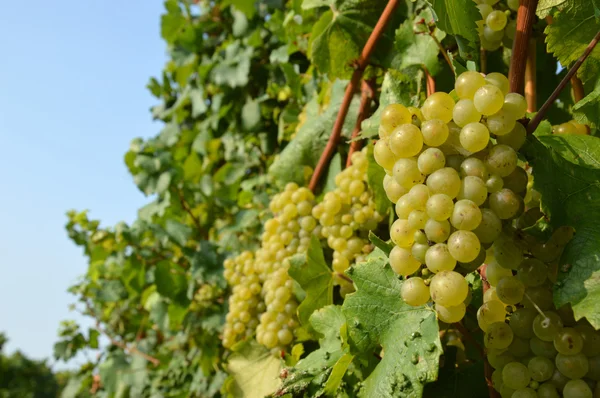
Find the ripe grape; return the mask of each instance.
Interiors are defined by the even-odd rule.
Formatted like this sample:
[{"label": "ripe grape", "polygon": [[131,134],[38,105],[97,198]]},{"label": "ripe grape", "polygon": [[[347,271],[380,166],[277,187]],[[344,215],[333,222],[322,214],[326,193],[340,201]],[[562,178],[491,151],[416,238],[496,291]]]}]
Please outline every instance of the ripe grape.
[{"label": "ripe grape", "polygon": [[582,351],[583,345],[583,339],[579,333],[575,329],[566,327],[558,331],[554,337],[554,346],[559,353],[566,355],[572,355],[577,354]]},{"label": "ripe grape", "polygon": [[550,359],[554,359],[557,354],[557,352],[552,342],[544,341],[536,337],[532,337],[530,340],[530,348],[533,353],[538,356],[544,357]]},{"label": "ripe grape", "polygon": [[477,122],[473,122],[465,125],[462,129],[459,136],[460,142],[463,148],[470,152],[476,152],[480,151],[486,147],[489,141],[490,136],[488,128],[484,124]]},{"label": "ripe grape", "polygon": [[512,272],[508,269],[501,266],[495,261],[494,261],[487,264],[486,271],[486,277],[488,281],[491,286],[497,286],[498,282],[504,277],[512,276]]},{"label": "ripe grape", "polygon": [[495,31],[499,31],[504,29],[507,23],[507,17],[505,13],[501,11],[495,10],[497,11],[493,11],[487,16],[486,21],[487,26],[491,29]]},{"label": "ripe grape", "polygon": [[393,242],[398,246],[402,248],[407,248],[411,246],[414,241],[414,229],[410,228],[407,220],[403,219],[397,219],[392,225],[390,232],[390,236]]},{"label": "ripe grape", "polygon": [[499,175],[501,177],[505,177],[511,174],[517,166],[517,155],[513,148],[506,145],[495,145],[489,152],[485,160],[486,167],[490,173]]},{"label": "ripe grape", "polygon": [[482,243],[491,243],[495,241],[501,233],[502,229],[502,222],[498,217],[493,211],[489,209],[483,208],[481,211],[481,221],[477,227],[473,231],[477,236]]},{"label": "ripe grape", "polygon": [[461,184],[460,177],[457,172],[457,171],[449,167],[445,167],[434,172],[427,177],[426,185],[428,186],[432,193],[439,193],[448,195],[451,198],[455,198],[459,192]]},{"label": "ripe grape", "polygon": [[405,124],[411,123],[412,117],[408,109],[404,106],[400,104],[389,104],[383,111],[381,115],[380,127],[389,135],[399,126]]},{"label": "ripe grape", "polygon": [[443,243],[438,243],[429,248],[425,256],[425,263],[428,269],[433,272],[437,273],[441,271],[450,271],[454,269],[456,265],[456,260],[451,256],[449,251],[447,245]]},{"label": "ripe grape", "polygon": [[456,306],[463,302],[467,296],[468,290],[468,284],[462,275],[453,271],[442,271],[434,275],[430,283],[430,291],[433,301],[438,304],[448,307]]},{"label": "ripe grape", "polygon": [[450,235],[451,226],[447,220],[441,221],[436,221],[432,219],[428,219],[425,225],[424,231],[426,235],[428,240],[437,243],[442,243],[446,241]]},{"label": "ripe grape", "polygon": [[580,379],[572,380],[567,382],[563,390],[563,398],[593,398],[593,394],[591,389],[585,381]]},{"label": "ripe grape", "polygon": [[480,88],[486,84],[485,78],[477,72],[472,71],[468,71],[459,75],[456,80],[455,85],[455,91],[459,98],[464,99],[472,99],[476,91]]},{"label": "ripe grape", "polygon": [[402,124],[394,130],[389,138],[389,146],[392,152],[399,158],[406,158],[416,156],[421,151],[423,144],[423,136],[419,128],[412,124]]},{"label": "ripe grape", "polygon": [[473,232],[469,231],[458,230],[451,234],[448,240],[448,247],[451,255],[458,261],[466,263],[474,260],[478,256],[481,245],[478,238]]},{"label": "ripe grape", "polygon": [[559,316],[554,312],[550,311],[546,311],[543,315],[541,314],[537,315],[533,323],[533,330],[536,336],[540,339],[544,341],[553,341],[554,337],[562,327],[562,322]]},{"label": "ripe grape", "polygon": [[396,161],[396,157],[390,148],[388,139],[380,139],[375,143],[373,150],[373,154],[376,162],[383,168],[387,170],[392,170]]},{"label": "ripe grape", "polygon": [[[516,304],[522,300],[524,294],[525,288],[522,282],[513,276],[505,276],[499,280],[496,286],[496,291],[499,298],[503,303],[510,304]],[[534,323],[534,329],[535,327],[535,321]]]},{"label": "ripe grape", "polygon": [[519,362],[512,362],[505,365],[502,371],[503,379],[503,384],[511,388],[516,390],[527,387],[531,379],[529,370],[526,366]]},{"label": "ripe grape", "polygon": [[419,170],[417,162],[414,158],[401,158],[396,161],[393,167],[393,175],[396,181],[402,186],[407,189],[409,189],[416,184],[420,184],[424,181],[424,177]]},{"label": "ripe grape", "polygon": [[390,251],[389,257],[390,265],[396,274],[405,276],[411,274],[415,272],[420,268],[421,264],[420,262],[416,260],[409,249],[396,246]]},{"label": "ripe grape", "polygon": [[508,78],[504,75],[497,72],[493,72],[486,75],[485,79],[488,84],[494,85],[500,89],[503,95],[507,95],[509,90],[509,86],[510,86]]},{"label": "ripe grape", "polygon": [[538,398],[559,398],[559,395],[557,391],[555,386],[549,382],[547,382],[540,385],[537,390]]},{"label": "ripe grape", "polygon": [[458,201],[454,204],[454,208],[450,217],[451,224],[456,228],[460,230],[473,230],[478,227],[482,220],[482,213],[477,204],[469,199],[463,199]]},{"label": "ripe grape", "polygon": [[428,200],[426,204],[426,208],[427,214],[431,219],[438,221],[442,221],[446,220],[451,216],[454,206],[452,199],[447,195],[438,193],[431,196]]},{"label": "ripe grape", "polygon": [[573,355],[566,355],[559,353],[556,356],[555,363],[556,367],[562,374],[571,379],[579,379],[583,377],[588,373],[589,367],[589,363],[587,357],[581,353]]},{"label": "ripe grape", "polygon": [[520,123],[516,123],[513,129],[507,134],[500,136],[496,138],[498,144],[508,145],[509,146],[516,151],[522,147],[526,140],[526,130],[524,126]]},{"label": "ripe grape", "polygon": [[517,278],[522,281],[525,286],[539,286],[543,284],[547,277],[548,269],[546,265],[540,261],[534,258],[529,258],[524,260],[523,260],[517,269]]},{"label": "ripe grape", "polygon": [[442,145],[447,139],[449,135],[449,129],[447,123],[439,119],[432,119],[426,121],[422,123],[421,127],[422,139],[424,143],[428,146],[432,147],[436,147]]},{"label": "ripe grape", "polygon": [[490,133],[499,136],[505,135],[511,132],[515,128],[516,120],[512,114],[504,109],[500,109],[499,111],[494,114],[487,117],[486,123]]},{"label": "ripe grape", "polygon": [[509,93],[505,95],[503,109],[511,114],[515,120],[525,117],[527,109],[527,103],[524,97],[517,93]]},{"label": "ripe grape", "polygon": [[545,357],[541,356],[537,356],[532,358],[529,362],[527,366],[530,372],[532,379],[536,381],[541,382],[548,380],[552,377],[555,367],[554,363],[549,359]]},{"label": "ripe grape", "polygon": [[449,94],[441,92],[436,92],[428,97],[421,108],[421,112],[426,120],[439,119],[446,123],[450,122],[452,119],[452,113],[455,102]]},{"label": "ripe grape", "polygon": [[429,287],[425,285],[423,279],[418,277],[411,277],[403,282],[401,289],[401,296],[404,301],[408,304],[412,306],[419,306],[423,305],[428,302],[430,298]]},{"label": "ripe grape", "polygon": [[460,189],[456,199],[467,199],[473,201],[476,205],[480,206],[484,203],[487,198],[488,194],[487,188],[484,181],[481,178],[473,176],[467,176],[462,179]]},{"label": "ripe grape", "polygon": [[462,99],[457,102],[453,109],[453,120],[458,126],[463,127],[470,123],[474,123],[480,121],[482,115],[478,112],[473,103],[472,99]]},{"label": "ripe grape", "polygon": [[417,184],[410,189],[408,197],[410,204],[414,209],[419,210],[426,210],[426,204],[431,194],[429,188],[425,185],[421,184]]},{"label": "ripe grape", "polygon": [[486,302],[478,309],[477,313],[477,317],[478,323],[481,329],[485,332],[488,328],[490,324],[497,322],[504,322],[506,314],[505,307],[503,303],[498,300],[491,300]]},{"label": "ripe grape", "polygon": [[500,349],[506,349],[512,342],[514,336],[512,331],[508,324],[501,322],[490,323],[484,336],[484,340],[485,346],[489,348]]},{"label": "ripe grape", "polygon": [[486,84],[478,89],[475,93],[473,99],[474,105],[478,112],[485,116],[492,115],[500,110],[504,103],[504,95],[500,88],[492,84]]},{"label": "ripe grape", "polygon": [[440,149],[436,148],[428,148],[419,155],[417,160],[418,168],[421,173],[425,175],[431,174],[437,170],[442,169],[445,165],[446,159],[443,153]]},{"label": "ripe grape", "polygon": [[437,303],[436,303],[435,307],[438,317],[442,322],[449,323],[454,323],[460,321],[464,316],[466,312],[466,307],[464,303],[461,303],[455,306],[449,307],[443,306]]},{"label": "ripe grape", "polygon": [[483,180],[487,178],[488,174],[485,165],[482,160],[475,157],[469,157],[462,162],[460,166],[460,174],[462,177],[471,176],[477,177]]}]

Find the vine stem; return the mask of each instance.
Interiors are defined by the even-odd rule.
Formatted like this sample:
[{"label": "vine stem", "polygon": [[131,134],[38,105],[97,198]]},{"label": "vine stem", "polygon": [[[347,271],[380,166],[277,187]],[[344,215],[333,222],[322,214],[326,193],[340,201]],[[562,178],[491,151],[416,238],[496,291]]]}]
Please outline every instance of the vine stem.
[{"label": "vine stem", "polygon": [[359,83],[377,42],[384,30],[400,0],[389,0],[384,10],[367,41],[356,63],[354,72],[345,92],[339,112],[336,119],[328,142],[316,166],[313,174],[309,183],[309,189],[314,192],[321,176],[325,170],[336,148],[341,135],[341,131],[346,117],[355,91]]},{"label": "vine stem", "polygon": [[571,68],[550,96],[542,106],[539,111],[527,126],[527,133],[533,133],[540,123],[550,107],[558,97],[562,91],[574,76],[583,63],[593,50],[600,39],[600,30],[591,41],[584,52]]},{"label": "vine stem", "polygon": [[433,94],[436,90],[436,86],[435,81],[431,74],[429,72],[427,68],[423,65],[422,67],[424,71],[426,78],[427,97],[428,97]]},{"label": "vine stem", "polygon": [[[497,392],[493,386],[492,378],[492,374],[494,370],[491,366],[486,355],[484,358],[484,373],[486,381],[488,388],[490,398],[501,398],[499,392]],[[483,264],[478,270],[479,271],[483,286],[483,290],[484,294],[490,287],[489,283],[486,276],[486,271],[487,265]]]},{"label": "vine stem", "polygon": [[585,97],[585,93],[582,81],[577,76],[573,76],[571,79],[571,84],[573,91],[574,102],[576,103],[580,101]]},{"label": "vine stem", "polygon": [[537,108],[537,90],[536,67],[536,42],[533,38],[530,42],[525,71],[525,86],[524,90],[525,94],[525,98],[527,103],[527,112],[535,112]]},{"label": "vine stem", "polygon": [[538,0],[521,0],[517,15],[517,30],[513,45],[511,61],[509,72],[510,91],[522,94],[524,93],[524,80],[529,44],[532,28],[535,18],[535,12],[538,4]]},{"label": "vine stem", "polygon": [[361,148],[362,144],[360,140],[353,140],[360,134],[362,121],[370,114],[370,105],[375,93],[374,84],[376,83],[372,80],[363,80],[361,84],[361,96],[357,120],[352,135],[352,140],[350,144],[349,151],[346,163],[346,167],[349,167],[352,163],[351,158],[353,153],[359,151]]},{"label": "vine stem", "polygon": [[435,31],[430,30],[429,33],[430,36],[434,41],[438,47],[444,58],[446,62],[449,66],[451,71],[455,74],[456,74],[454,66],[451,61],[446,50],[441,43],[435,36]]}]

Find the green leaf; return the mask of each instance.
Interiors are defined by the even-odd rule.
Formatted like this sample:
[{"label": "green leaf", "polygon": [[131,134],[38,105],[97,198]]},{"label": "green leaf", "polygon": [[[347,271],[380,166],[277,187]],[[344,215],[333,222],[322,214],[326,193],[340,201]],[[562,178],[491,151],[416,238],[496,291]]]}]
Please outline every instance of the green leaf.
[{"label": "green leaf", "polygon": [[377,212],[383,216],[387,213],[390,207],[390,202],[383,187],[383,182],[385,175],[384,169],[376,163],[373,153],[373,144],[369,143],[367,150],[367,158],[368,162],[367,171],[367,182],[373,194]]},{"label": "green leaf", "polygon": [[191,182],[198,182],[203,173],[201,160],[195,151],[192,151],[187,158],[183,164],[184,179]]},{"label": "green leaf", "polygon": [[[415,32],[412,20],[407,20],[397,29],[394,44],[398,54],[397,54],[392,62],[392,67],[400,70],[413,65],[420,66],[425,65],[430,73],[434,75],[439,71],[440,63],[438,60],[439,48],[434,39],[429,34],[419,34]],[[437,28],[434,34],[440,42],[447,35]],[[429,21],[430,17],[425,19]]]},{"label": "green leaf", "polygon": [[187,297],[188,282],[186,276],[181,268],[166,261],[162,261],[157,264],[154,272],[155,282],[158,293],[163,296],[169,298],[178,303],[185,305],[189,304]]},{"label": "green leaf", "polygon": [[539,0],[536,12],[536,13],[540,19],[544,18],[550,14],[553,8],[565,3],[570,0]]},{"label": "green leaf", "polygon": [[482,19],[474,1],[470,0],[431,0],[433,9],[437,20],[437,26],[447,33],[461,36],[471,42],[478,42],[479,39],[475,22]]},{"label": "green leaf", "polygon": [[369,231],[369,240],[387,256],[389,256],[389,254],[395,245],[393,243],[389,243],[384,241],[373,233],[373,231]]},{"label": "green leaf", "polygon": [[205,101],[204,95],[204,91],[201,87],[197,87],[189,90],[189,96],[192,106],[192,117],[196,118],[200,116],[205,113],[209,109]]},{"label": "green leaf", "polygon": [[120,381],[120,375],[127,370],[129,366],[123,353],[117,352],[113,352],[105,361],[100,364],[99,369],[99,374],[102,381],[103,387],[108,394],[114,394],[118,389]]},{"label": "green leaf", "polygon": [[168,219],[165,225],[165,230],[170,239],[175,243],[184,248],[192,233],[192,229],[188,226],[184,224],[174,220]]},{"label": "green leaf", "polygon": [[260,106],[258,102],[252,99],[248,99],[242,108],[241,117],[242,123],[242,127],[247,131],[251,131],[255,129],[259,125],[261,118]]},{"label": "green leaf", "polygon": [[366,262],[353,266],[347,272],[356,285],[357,291],[346,297],[342,308],[348,322],[348,330],[351,346],[354,352],[368,355],[372,352],[378,352],[378,347],[382,347],[385,354],[380,362],[365,380],[359,396],[364,397],[375,397],[422,396],[424,384],[436,380],[438,375],[439,357],[442,353],[438,324],[434,310],[428,307],[412,307],[400,300],[400,290],[402,283],[391,269],[383,252],[376,249]]},{"label": "green leaf", "polygon": [[328,167],[327,176],[325,181],[325,185],[322,191],[322,194],[332,191],[336,189],[335,178],[342,170],[342,160],[341,156],[338,151],[332,158],[330,162]]},{"label": "green leaf", "polygon": [[308,9],[320,7],[329,6],[333,5],[334,1],[335,0],[303,0],[302,3],[302,9]]},{"label": "green leaf", "polygon": [[437,381],[426,385],[423,397],[447,398],[468,397],[489,397],[489,391],[485,381],[484,369],[484,365],[483,361],[464,363],[457,366],[457,361],[456,359],[458,348],[454,346],[446,345],[444,353],[444,362],[439,371],[439,377]]},{"label": "green leaf", "polygon": [[600,138],[577,135],[547,135],[529,139],[524,149],[533,167],[534,179],[534,188],[542,194],[542,209],[554,227],[566,225],[575,228],[575,236],[567,245],[560,260],[558,279],[554,289],[554,300],[557,308],[567,303],[571,303],[576,320],[585,316],[596,329],[600,328],[600,314],[597,310],[597,304],[600,299],[600,263],[598,259],[598,243],[600,239],[600,179]]},{"label": "green leaf", "polygon": [[298,315],[300,322],[304,325],[308,325],[309,318],[314,311],[333,303],[333,279],[332,272],[325,260],[322,248],[318,239],[313,235],[307,254],[294,256],[291,260],[291,265],[288,271],[289,275],[300,284],[302,288],[306,293],[305,297],[298,307]]},{"label": "green leaf", "polygon": [[278,387],[280,383],[278,378],[281,367],[281,361],[270,353],[265,347],[251,340],[239,350],[233,353],[229,359],[227,368],[234,381],[232,388],[235,397],[244,398],[262,398],[274,392]]},{"label": "green leaf", "polygon": [[253,53],[253,47],[243,47],[240,41],[235,41],[225,48],[224,56],[215,59],[216,65],[212,71],[211,76],[215,83],[221,85],[227,85],[233,88],[238,87],[245,86],[248,82],[251,61],[251,57]]},{"label": "green leaf", "polygon": [[600,125],[600,85],[597,85],[593,92],[592,92],[575,104],[572,110],[574,119],[583,124],[585,124],[593,128],[598,128]]},{"label": "green leaf", "polygon": [[[571,3],[564,9],[555,15],[553,23],[547,26],[545,32],[547,36],[546,40],[548,52],[553,53],[563,66],[568,67],[582,55],[588,45],[600,29],[600,24],[597,23],[594,17],[594,7],[591,1],[577,1]],[[596,78],[600,73],[600,48],[596,47],[580,68],[577,73],[584,83]]]}]

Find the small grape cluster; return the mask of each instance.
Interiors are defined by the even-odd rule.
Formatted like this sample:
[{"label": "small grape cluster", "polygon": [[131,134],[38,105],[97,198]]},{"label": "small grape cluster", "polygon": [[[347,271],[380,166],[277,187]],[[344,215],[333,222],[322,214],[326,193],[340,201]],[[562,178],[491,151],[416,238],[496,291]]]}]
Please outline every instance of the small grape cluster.
[{"label": "small grape cluster", "polygon": [[553,134],[568,134],[585,135],[589,135],[589,131],[587,126],[578,122],[574,120],[572,120],[565,123],[553,126]]},{"label": "small grape cluster", "polygon": [[[367,170],[368,162],[365,147],[362,151],[353,153],[351,157],[352,165],[340,172],[335,179],[336,189],[325,194],[323,201],[315,206],[312,211],[312,215],[319,220],[321,234],[327,241],[328,246],[333,250],[333,257],[332,268],[338,275],[342,275],[352,263],[362,261],[371,248],[367,235],[369,231],[375,229],[383,217],[377,212],[372,194],[368,187],[367,178]],[[353,287],[352,283],[337,276],[334,281],[342,287],[342,294],[352,291]]]},{"label": "small grape cluster", "polygon": [[483,19],[476,22],[482,48],[488,51],[494,51],[500,48],[503,44],[511,48],[516,32],[516,19],[511,17],[512,12],[517,12],[519,5],[519,0],[508,0],[504,3],[499,0],[474,0]]},{"label": "small grape cluster", "polygon": [[455,90],[458,103],[447,93],[437,92],[428,97],[420,109],[410,109],[398,104],[391,104],[383,110],[379,132],[380,138],[374,148],[375,161],[386,170],[384,188],[390,200],[396,203],[395,210],[398,218],[391,227],[390,236],[395,245],[389,256],[390,265],[397,274],[410,277],[403,283],[401,294],[404,301],[412,306],[420,306],[433,299],[439,319],[450,324],[463,319],[470,296],[469,286],[463,275],[473,271],[483,264],[486,256],[486,248],[502,237],[502,230],[523,212],[524,204],[521,195],[525,193],[528,182],[527,172],[519,165],[516,151],[525,141],[526,130],[517,120],[525,116],[527,102],[520,94],[508,93],[508,79],[503,75],[495,72],[484,76],[475,72],[465,72],[456,79]]}]

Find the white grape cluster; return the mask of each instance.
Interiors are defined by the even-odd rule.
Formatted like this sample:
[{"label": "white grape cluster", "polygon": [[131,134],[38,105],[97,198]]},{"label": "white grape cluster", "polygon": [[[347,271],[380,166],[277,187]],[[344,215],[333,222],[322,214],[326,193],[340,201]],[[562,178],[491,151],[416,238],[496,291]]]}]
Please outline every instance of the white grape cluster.
[{"label": "white grape cluster", "polygon": [[432,299],[440,320],[449,324],[463,319],[470,298],[469,286],[463,275],[476,269],[484,262],[486,255],[485,249],[501,238],[503,224],[508,224],[523,212],[523,198],[519,195],[525,193],[528,181],[527,173],[519,165],[516,151],[525,141],[526,130],[517,120],[525,116],[526,102],[522,95],[508,93],[508,79],[497,72],[484,76],[475,72],[465,72],[457,78],[454,91],[458,101],[447,93],[437,92],[428,97],[419,111],[395,103],[386,107],[381,115],[380,138],[374,148],[375,159],[386,171],[384,187],[389,199],[396,204],[395,208],[398,218],[391,227],[390,236],[395,245],[389,257],[391,267],[399,275],[410,277],[403,283],[401,294],[404,301],[412,306],[420,306]]},{"label": "white grape cluster", "polygon": [[[476,22],[482,48],[488,51],[494,51],[500,48],[503,44],[511,48],[516,32],[516,12],[519,6],[519,0],[507,0],[506,2],[498,0],[474,0],[483,19]],[[513,17],[511,20],[511,13]]]},{"label": "white grape cluster", "polygon": [[[352,165],[340,172],[335,179],[336,189],[325,194],[323,201],[315,206],[312,211],[312,215],[319,220],[322,235],[327,241],[328,246],[333,250],[333,256],[332,269],[339,275],[343,274],[352,263],[362,261],[365,255],[371,251],[371,246],[367,236],[368,231],[375,229],[383,217],[377,212],[372,193],[369,189],[367,181],[367,171],[368,163],[365,147],[362,151],[353,153],[351,157]],[[352,284],[342,278],[334,278],[335,283],[340,285],[344,293],[352,290]]]}]

